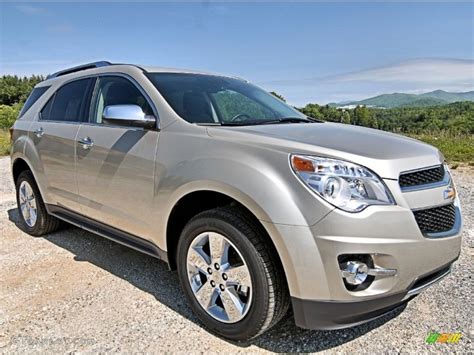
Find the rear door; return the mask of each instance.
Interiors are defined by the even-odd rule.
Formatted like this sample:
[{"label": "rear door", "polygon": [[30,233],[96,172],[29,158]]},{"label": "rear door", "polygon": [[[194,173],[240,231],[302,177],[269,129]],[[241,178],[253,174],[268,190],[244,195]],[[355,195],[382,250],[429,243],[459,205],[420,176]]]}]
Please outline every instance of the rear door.
[{"label": "rear door", "polygon": [[77,135],[77,175],[82,214],[90,218],[131,234],[145,238],[149,238],[153,230],[153,224],[149,217],[154,193],[154,173],[155,155],[159,132],[155,129],[148,129],[110,125],[102,123],[102,115],[105,107],[109,105],[117,105],[132,104],[141,106],[144,112],[149,115],[157,115],[150,100],[140,86],[130,78],[120,75],[107,75],[98,77],[94,92],[90,114],[90,122],[81,125]]},{"label": "rear door", "polygon": [[35,145],[41,164],[37,173],[43,196],[46,203],[57,204],[75,211],[79,206],[77,201],[78,191],[75,176],[75,161],[76,137],[80,124],[87,116],[94,79],[87,78],[72,81],[61,86],[48,101],[41,111],[37,120],[32,123],[30,134]]}]

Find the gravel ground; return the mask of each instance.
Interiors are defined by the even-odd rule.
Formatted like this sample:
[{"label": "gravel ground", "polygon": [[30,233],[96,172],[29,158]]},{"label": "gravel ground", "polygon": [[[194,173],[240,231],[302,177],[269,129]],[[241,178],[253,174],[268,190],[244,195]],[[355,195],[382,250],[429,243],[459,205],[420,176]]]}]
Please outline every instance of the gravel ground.
[{"label": "gravel ground", "polygon": [[[382,318],[364,325],[340,331],[310,331],[296,328],[290,316],[264,335],[247,343],[235,343],[218,338],[205,330],[187,305],[179,286],[176,273],[169,271],[164,263],[97,236],[74,227],[69,227],[44,237],[32,237],[24,233],[17,227],[18,217],[8,158],[0,158],[0,352],[103,352],[107,351],[138,352],[277,352],[405,352],[437,351],[466,353],[472,351],[473,323],[472,273],[474,228],[474,170],[459,168],[453,172],[462,201],[465,222],[462,253],[451,275],[410,302],[406,308],[396,310]],[[459,344],[426,344],[425,340],[429,331],[463,333]]]}]

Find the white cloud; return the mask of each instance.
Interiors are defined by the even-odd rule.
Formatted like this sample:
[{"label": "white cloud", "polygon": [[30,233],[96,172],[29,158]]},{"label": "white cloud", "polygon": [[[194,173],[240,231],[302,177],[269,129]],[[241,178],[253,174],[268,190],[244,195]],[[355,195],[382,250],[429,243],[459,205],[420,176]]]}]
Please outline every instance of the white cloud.
[{"label": "white cloud", "polygon": [[339,75],[327,79],[328,81],[343,82],[352,82],[356,81],[373,82],[381,83],[385,82],[414,84],[425,85],[445,85],[458,86],[462,87],[467,85],[474,86],[474,60],[448,59],[417,59],[406,61],[392,65]]},{"label": "white cloud", "polygon": [[474,60],[429,58],[427,59],[414,59],[384,66],[330,76],[277,80],[261,83],[267,88],[278,92],[288,98],[289,102],[299,106],[309,102],[327,103],[336,101],[357,100],[381,94],[397,92],[420,93],[441,89],[446,91],[459,92],[474,90]]},{"label": "white cloud", "polygon": [[14,7],[16,8],[16,9],[24,14],[29,15],[40,15],[47,14],[48,12],[48,10],[42,7],[36,6],[34,6],[30,4],[21,4]]}]

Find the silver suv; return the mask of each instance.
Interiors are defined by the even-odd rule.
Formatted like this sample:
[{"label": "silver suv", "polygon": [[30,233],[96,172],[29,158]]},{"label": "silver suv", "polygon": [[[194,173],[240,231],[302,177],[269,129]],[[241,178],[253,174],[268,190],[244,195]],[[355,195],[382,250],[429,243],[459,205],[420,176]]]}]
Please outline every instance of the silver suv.
[{"label": "silver suv", "polygon": [[242,79],[193,71],[97,62],[54,73],[34,88],[14,126],[11,160],[22,226],[31,235],[41,235],[55,231],[65,221],[165,261],[178,272],[183,291],[192,308],[204,325],[221,336],[233,339],[248,339],[259,335],[277,323],[291,306],[297,326],[315,329],[335,329],[356,325],[378,317],[413,298],[418,293],[448,274],[460,251],[461,214],[455,187],[443,157],[437,149],[409,138],[355,126],[321,122],[307,117],[273,96]]}]

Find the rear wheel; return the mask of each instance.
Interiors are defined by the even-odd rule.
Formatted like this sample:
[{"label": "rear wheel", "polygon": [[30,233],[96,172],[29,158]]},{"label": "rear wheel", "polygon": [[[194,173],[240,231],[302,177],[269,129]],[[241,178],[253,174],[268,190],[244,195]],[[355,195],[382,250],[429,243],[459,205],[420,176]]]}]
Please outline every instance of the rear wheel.
[{"label": "rear wheel", "polygon": [[205,326],[222,336],[235,340],[246,340],[259,335],[277,323],[287,311],[289,304],[289,298],[282,270],[277,257],[265,240],[260,228],[236,208],[226,207],[202,212],[189,221],[183,231],[178,245],[177,262],[181,285],[193,309]]},{"label": "rear wheel", "polygon": [[31,235],[38,236],[53,232],[58,229],[60,225],[60,221],[56,218],[48,214],[40,193],[31,171],[27,170],[21,173],[16,181],[16,193],[18,210],[22,229]]}]

